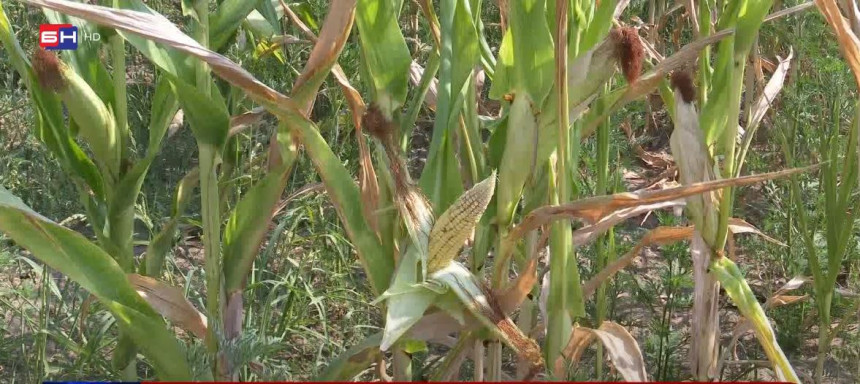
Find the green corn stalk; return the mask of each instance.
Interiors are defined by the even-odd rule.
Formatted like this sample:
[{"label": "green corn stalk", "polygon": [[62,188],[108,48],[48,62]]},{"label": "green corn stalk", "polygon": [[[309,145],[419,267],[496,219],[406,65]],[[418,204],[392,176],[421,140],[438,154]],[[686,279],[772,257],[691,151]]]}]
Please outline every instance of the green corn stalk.
[{"label": "green corn stalk", "polygon": [[[858,206],[856,195],[856,188],[858,176],[858,155],[856,150],[860,126],[860,104],[855,105],[855,116],[847,138],[840,140],[839,132],[841,115],[840,99],[837,95],[831,103],[833,123],[826,139],[822,140],[821,151],[828,161],[822,168],[819,174],[819,181],[823,188],[824,202],[821,219],[824,223],[819,223],[808,213],[807,204],[801,192],[801,184],[797,177],[791,177],[789,185],[791,194],[792,212],[797,219],[795,223],[799,232],[813,278],[813,285],[819,317],[819,345],[815,373],[815,383],[822,383],[823,367],[835,331],[831,329],[831,314],[832,302],[835,296],[836,278],[849,254],[848,249]],[[779,137],[786,161],[789,165],[795,163],[794,154],[794,140],[790,141],[783,132]],[[817,228],[823,228],[826,241],[826,266],[820,262],[820,253],[814,242]],[[844,220],[840,225],[830,218],[843,216]]]},{"label": "green corn stalk", "polygon": [[[609,165],[610,149],[610,122],[608,118],[597,129],[597,179],[595,191],[596,195],[604,195],[609,191],[610,173]],[[606,235],[596,240],[595,247],[598,270],[602,270],[614,261],[614,231],[610,228]],[[598,289],[596,296],[596,309],[595,324],[603,324],[608,314],[608,305],[606,293],[607,284],[602,283]],[[601,343],[597,348],[596,374],[598,380],[603,379],[603,347]],[[608,92],[608,84],[604,92]]]}]

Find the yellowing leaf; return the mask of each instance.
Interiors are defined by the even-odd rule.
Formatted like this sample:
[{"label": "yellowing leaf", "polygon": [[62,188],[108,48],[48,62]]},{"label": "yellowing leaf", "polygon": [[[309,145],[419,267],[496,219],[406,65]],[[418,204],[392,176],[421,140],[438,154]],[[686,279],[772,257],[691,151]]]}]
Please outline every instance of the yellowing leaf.
[{"label": "yellowing leaf", "polygon": [[153,278],[136,274],[127,274],[129,281],[141,297],[145,300],[158,312],[176,325],[202,339],[206,338],[207,328],[207,318],[195,308],[185,297],[181,290]]}]

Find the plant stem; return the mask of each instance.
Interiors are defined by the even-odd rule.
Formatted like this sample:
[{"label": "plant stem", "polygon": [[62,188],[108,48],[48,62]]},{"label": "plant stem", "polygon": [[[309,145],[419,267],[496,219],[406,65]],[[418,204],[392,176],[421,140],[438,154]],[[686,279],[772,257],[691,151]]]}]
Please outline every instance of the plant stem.
[{"label": "plant stem", "polygon": [[819,339],[817,356],[816,360],[815,377],[815,384],[821,384],[823,379],[824,365],[829,348],[830,337],[829,333],[831,322],[830,316],[833,291],[830,290],[826,292],[817,292],[819,316]]},{"label": "plant stem", "polygon": [[[609,176],[609,166],[608,166],[610,143],[610,133],[609,118],[607,117],[599,126],[597,132],[597,183],[595,193],[597,196],[607,194],[607,188]],[[595,327],[599,327],[605,319],[607,311],[606,290],[606,283],[602,282],[598,288],[596,295],[596,306]],[[611,228],[606,234],[597,239],[595,246],[597,261],[597,270],[599,271],[604,269],[608,263],[609,251],[606,246],[606,242],[612,234]],[[604,353],[602,343],[598,343],[597,347],[596,372],[597,380],[603,380],[603,360]],[[608,84],[604,88],[604,94],[610,89]],[[598,105],[598,108],[602,114],[603,105]]]},{"label": "plant stem", "polygon": [[[117,143],[118,159],[123,160],[126,156],[125,152],[128,141],[128,118],[127,95],[126,70],[126,60],[124,39],[120,35],[116,35],[110,38],[111,57],[113,66],[112,81],[113,79],[114,96],[113,111],[115,116],[118,142]],[[121,166],[116,167],[122,172]]]},{"label": "plant stem", "polygon": [[[222,305],[220,245],[220,213],[218,183],[218,179],[215,168],[216,158],[216,148],[207,144],[199,144],[201,207],[203,231],[203,238],[205,257],[205,265],[207,297],[207,308],[209,315],[209,324],[207,338],[207,347],[213,358],[219,351],[217,331],[220,330],[222,311]],[[216,373],[217,359],[213,359],[213,374]]]},{"label": "plant stem", "polygon": [[399,382],[403,382],[412,381],[412,362],[411,357],[402,350],[402,348],[396,348],[393,352],[393,380]]}]

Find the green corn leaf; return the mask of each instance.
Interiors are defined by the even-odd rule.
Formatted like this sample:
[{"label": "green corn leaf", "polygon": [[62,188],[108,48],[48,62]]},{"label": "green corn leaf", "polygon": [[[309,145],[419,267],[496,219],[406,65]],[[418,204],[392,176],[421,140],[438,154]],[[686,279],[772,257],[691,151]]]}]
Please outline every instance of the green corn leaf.
[{"label": "green corn leaf", "polygon": [[[552,35],[547,21],[545,0],[524,0],[509,3],[510,9],[510,29],[503,39],[496,68],[496,77],[498,84],[493,84],[492,94],[499,97],[513,90],[518,95],[524,92],[528,94],[532,102],[538,105],[542,104],[544,99],[549,93],[554,82],[554,51]],[[505,81],[498,80],[501,76]]]},{"label": "green corn leaf", "polygon": [[[265,37],[269,37],[273,35],[282,33],[282,29],[280,20],[283,15],[283,10],[278,1],[266,0],[260,0],[255,8],[257,14],[261,16],[267,23],[271,29],[271,34],[263,35]],[[246,20],[250,22],[252,17],[255,13],[255,12],[251,12]]]},{"label": "green corn leaf", "polygon": [[370,74],[375,101],[386,117],[390,119],[395,111],[404,104],[407,94],[407,87],[408,75],[411,59],[407,45],[398,24],[400,1],[382,0],[358,0],[355,21],[360,34],[362,52],[367,70]]},{"label": "green corn leaf", "polygon": [[774,364],[775,371],[781,381],[788,381],[799,384],[799,379],[787,358],[778,344],[772,328],[762,308],[736,264],[726,257],[722,257],[711,262],[710,268],[716,275],[726,292],[735,304],[743,316],[752,323],[756,336],[770,361]]},{"label": "green corn leaf", "polygon": [[149,126],[149,138],[146,157],[155,157],[159,150],[160,145],[177,112],[179,107],[179,103],[170,85],[168,77],[162,75],[156,82],[155,91],[152,97],[152,101]]},{"label": "green corn leaf", "polygon": [[36,215],[5,189],[0,189],[0,230],[52,268],[64,274],[90,292],[109,308],[122,328],[129,331],[136,344],[140,346],[162,379],[169,380],[187,380],[191,378],[184,352],[177,340],[169,333],[160,317],[135,291],[129,283],[123,270],[100,248],[77,233]]},{"label": "green corn leaf", "polygon": [[[197,88],[171,77],[170,81],[195,137],[199,143],[210,145],[216,148],[223,148],[227,140],[230,118],[223,100],[215,100],[200,93]],[[213,87],[213,94],[219,94],[218,89]]]},{"label": "green corn leaf", "polygon": [[333,382],[338,381],[342,382],[349,381],[364,371],[380,357],[382,356],[379,346],[382,339],[382,333],[378,333],[371,336],[343,353],[331,362],[316,379],[317,381]]},{"label": "green corn leaf", "polygon": [[438,293],[432,291],[423,286],[418,285],[419,279],[418,269],[419,255],[416,247],[410,246],[400,263],[389,290],[381,296],[387,301],[387,307],[384,332],[380,346],[381,351],[387,351],[404,334],[423,317],[424,313],[437,297]]},{"label": "green corn leaf", "polygon": [[[116,31],[125,39],[158,67],[178,79],[192,83],[195,78],[196,69],[191,58],[175,49],[158,45],[154,42],[143,37],[120,31]],[[166,28],[169,24],[171,30],[177,29],[171,22],[150,8],[140,0],[114,0],[114,7],[132,10],[147,13],[160,19]]]},{"label": "green corn leaf", "polygon": [[[232,212],[225,229],[223,242],[224,250],[223,266],[225,278],[225,288],[229,294],[241,290],[271,221],[271,213],[279,201],[296,157],[296,151],[287,125],[279,123],[277,137],[282,161],[273,169],[243,197]],[[318,90],[327,75],[335,64],[337,57],[345,42],[352,24],[354,8],[343,4],[341,8],[334,9],[327,15],[320,38],[293,90],[293,99],[304,105],[309,105],[316,96]]]},{"label": "green corn leaf", "polygon": [[577,51],[582,52],[590,49],[602,39],[606,36],[611,27],[617,3],[616,0],[600,1],[594,12],[594,15],[588,24],[583,37]]},{"label": "green corn leaf", "polygon": [[[257,39],[266,39],[281,33],[279,31],[280,27],[280,22],[276,22],[279,28],[277,32],[275,28],[268,18],[259,9],[256,11],[252,11],[245,20],[243,27],[250,32],[253,37]],[[280,15],[276,15],[280,20]]]},{"label": "green corn leaf", "polygon": [[385,254],[379,239],[372,229],[362,211],[361,195],[357,185],[341,162],[332,151],[314,124],[297,114],[293,114],[285,117],[307,152],[328,191],[328,196],[333,202],[349,237],[352,241],[356,249],[365,271],[369,274],[369,278],[373,291],[377,293],[383,292],[389,285],[394,268],[393,261],[389,254]]},{"label": "green corn leaf", "polygon": [[259,182],[252,187],[241,199],[231,213],[224,231],[223,244],[223,263],[226,292],[229,294],[242,289],[246,278],[258,253],[259,247],[264,237],[269,230],[269,224],[271,220],[271,212],[279,201],[286,184],[287,178],[296,156],[292,156],[284,161],[277,169],[271,171]]},{"label": "green corn leaf", "polygon": [[446,0],[441,3],[441,50],[437,104],[437,110],[432,139],[425,168],[421,176],[420,185],[431,201],[435,211],[444,211],[462,192],[462,183],[458,179],[459,169],[454,155],[453,132],[459,126],[458,119],[461,114],[463,104],[474,68],[478,63],[480,56],[478,32],[474,23],[474,14],[480,9],[472,9],[469,0]]},{"label": "green corn leaf", "polygon": [[536,152],[536,144],[538,133],[538,123],[532,111],[532,105],[527,95],[523,95],[515,98],[509,112],[506,143],[499,170],[498,197],[497,201],[498,209],[499,224],[506,227],[512,222],[514,213],[523,192],[523,188],[528,178],[532,175],[535,168]]},{"label": "green corn leaf", "polygon": [[[220,51],[235,33],[237,29],[250,13],[262,3],[269,3],[271,8],[271,3],[267,0],[226,0],[219,4],[215,13],[210,16],[209,25],[210,36],[209,36],[211,48],[215,51]],[[279,23],[274,24],[279,26]]]},{"label": "green corn leaf", "polygon": [[145,263],[142,265],[145,269],[145,275],[154,277],[158,277],[160,273],[166,253],[170,250],[174,242],[174,237],[182,214],[184,213],[192,195],[199,182],[199,168],[194,168],[183,177],[176,189],[172,209],[171,217],[156,236],[152,238],[147,247]]}]

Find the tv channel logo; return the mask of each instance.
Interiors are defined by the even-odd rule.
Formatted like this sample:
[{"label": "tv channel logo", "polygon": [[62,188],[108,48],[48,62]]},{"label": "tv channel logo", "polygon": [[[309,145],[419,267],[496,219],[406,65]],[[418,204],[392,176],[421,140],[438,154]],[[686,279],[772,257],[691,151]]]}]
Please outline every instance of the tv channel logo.
[{"label": "tv channel logo", "polygon": [[46,50],[77,50],[79,38],[78,27],[68,24],[41,24],[39,30],[39,46]]}]

